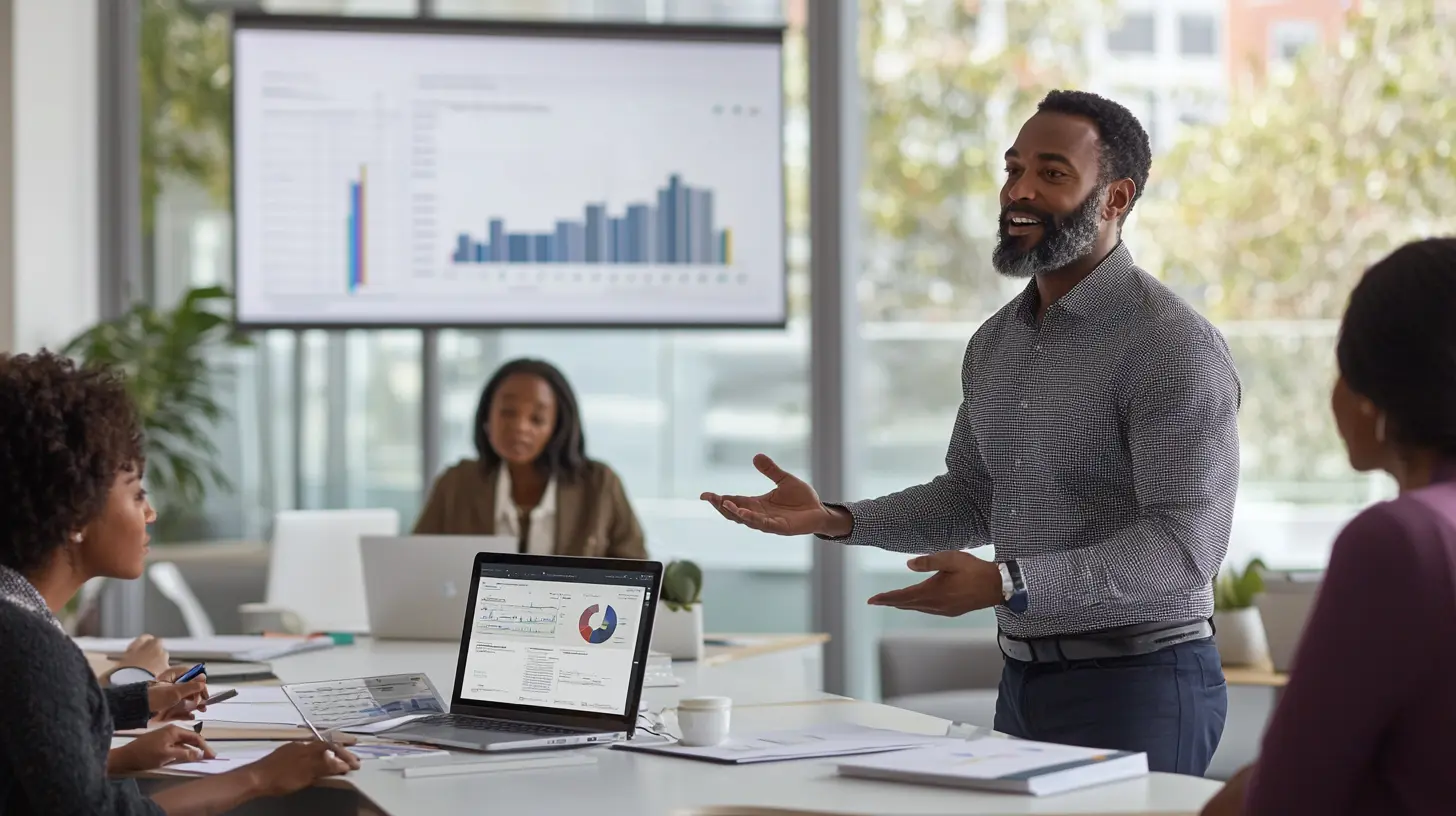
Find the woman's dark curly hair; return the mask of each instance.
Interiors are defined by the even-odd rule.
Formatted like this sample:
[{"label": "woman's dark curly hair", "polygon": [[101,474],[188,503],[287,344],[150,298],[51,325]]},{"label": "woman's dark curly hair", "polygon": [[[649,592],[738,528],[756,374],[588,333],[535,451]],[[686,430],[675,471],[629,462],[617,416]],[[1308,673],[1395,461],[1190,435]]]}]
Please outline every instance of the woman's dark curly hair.
[{"label": "woman's dark curly hair", "polygon": [[120,375],[103,367],[82,369],[66,358],[44,350],[36,354],[0,355],[0,564],[25,574],[46,564],[56,550],[102,511],[119,472],[143,467],[143,439],[137,411]]},{"label": "woman's dark curly hair", "polygon": [[536,462],[539,471],[548,477],[557,476],[567,480],[575,478],[586,466],[585,442],[576,395],[562,372],[552,364],[540,359],[518,358],[503,364],[489,380],[482,391],[475,418],[475,443],[482,468],[492,474],[501,463],[501,458],[491,446],[487,427],[492,403],[496,393],[507,378],[516,374],[536,376],[545,381],[554,393],[556,404],[556,424],[548,441]]},{"label": "woman's dark curly hair", "polygon": [[1387,414],[1391,436],[1403,444],[1456,457],[1456,238],[1434,238],[1407,243],[1369,268],[1352,291],[1336,345],[1339,370],[1349,387]]}]

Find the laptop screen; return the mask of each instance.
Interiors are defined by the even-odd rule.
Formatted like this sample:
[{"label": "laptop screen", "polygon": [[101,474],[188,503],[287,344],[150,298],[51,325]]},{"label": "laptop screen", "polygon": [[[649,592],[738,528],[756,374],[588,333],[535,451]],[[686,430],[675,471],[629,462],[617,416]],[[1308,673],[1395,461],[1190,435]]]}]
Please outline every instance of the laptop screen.
[{"label": "laptop screen", "polygon": [[566,711],[624,716],[633,697],[631,690],[643,619],[650,619],[655,573],[631,569],[631,561],[615,569],[584,566],[481,562],[476,579],[475,600],[464,646],[463,672],[458,684],[461,702],[534,706]]}]

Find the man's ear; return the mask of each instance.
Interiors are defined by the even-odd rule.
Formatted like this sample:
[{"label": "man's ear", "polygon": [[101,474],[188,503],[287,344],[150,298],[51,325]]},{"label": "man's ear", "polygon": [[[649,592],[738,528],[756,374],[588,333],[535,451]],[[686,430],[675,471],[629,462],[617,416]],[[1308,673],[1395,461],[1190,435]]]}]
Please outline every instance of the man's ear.
[{"label": "man's ear", "polygon": [[1136,184],[1130,179],[1124,178],[1112,182],[1108,185],[1107,196],[1102,212],[1104,219],[1111,221],[1119,221],[1124,218],[1131,206],[1137,189]]}]

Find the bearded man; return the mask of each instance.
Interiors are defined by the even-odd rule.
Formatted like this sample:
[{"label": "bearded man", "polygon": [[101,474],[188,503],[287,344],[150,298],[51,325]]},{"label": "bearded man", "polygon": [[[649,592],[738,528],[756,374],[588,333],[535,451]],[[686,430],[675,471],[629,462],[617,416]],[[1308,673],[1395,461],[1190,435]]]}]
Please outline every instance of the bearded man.
[{"label": "bearded man", "polygon": [[[994,606],[1005,661],[993,727],[1025,739],[1147,753],[1151,770],[1203,775],[1218,744],[1227,711],[1227,692],[1212,629],[1212,581],[1227,552],[1239,472],[1237,415],[1242,389],[1224,338],[1208,321],[1134,262],[1120,232],[1147,181],[1152,156],[1146,131],[1125,107],[1091,93],[1057,90],[1046,96],[1005,155],[999,238],[991,260],[999,274],[1031,280],[1019,295],[983,324],[969,342],[961,373],[963,395],[941,477],[888,496],[845,504],[823,503],[810,486],[759,454],[754,465],[776,485],[762,496],[702,495],[728,519],[771,534],[806,535],[922,555],[909,561],[913,571],[932,574],[919,584],[872,597],[869,603],[951,617]],[[960,550],[994,544],[993,562]]]}]

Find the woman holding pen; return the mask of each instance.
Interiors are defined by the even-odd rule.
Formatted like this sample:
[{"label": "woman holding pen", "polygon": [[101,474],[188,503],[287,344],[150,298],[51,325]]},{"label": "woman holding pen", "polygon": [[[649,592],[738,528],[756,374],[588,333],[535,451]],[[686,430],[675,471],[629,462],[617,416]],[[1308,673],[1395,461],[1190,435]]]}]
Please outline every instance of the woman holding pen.
[{"label": "woman holding pen", "polygon": [[345,773],[359,764],[349,752],[317,741],[289,743],[258,762],[227,773],[174,786],[147,798],[133,783],[109,777],[156,768],[173,761],[213,756],[208,744],[191,729],[169,726],[152,731],[119,749],[109,749],[115,727],[139,727],[159,713],[165,718],[189,708],[175,704],[205,696],[205,677],[182,683],[135,683],[102,689],[80,650],[70,641],[55,616],[91,577],[135,579],[142,573],[148,541],[147,526],[155,517],[142,486],[144,462],[138,416],[119,376],[106,370],[80,370],[64,358],[43,351],[35,355],[0,355],[0,655],[0,697],[6,708],[0,723],[0,813],[201,814],[224,812],[258,797],[282,795],[306,787],[319,777]]}]

